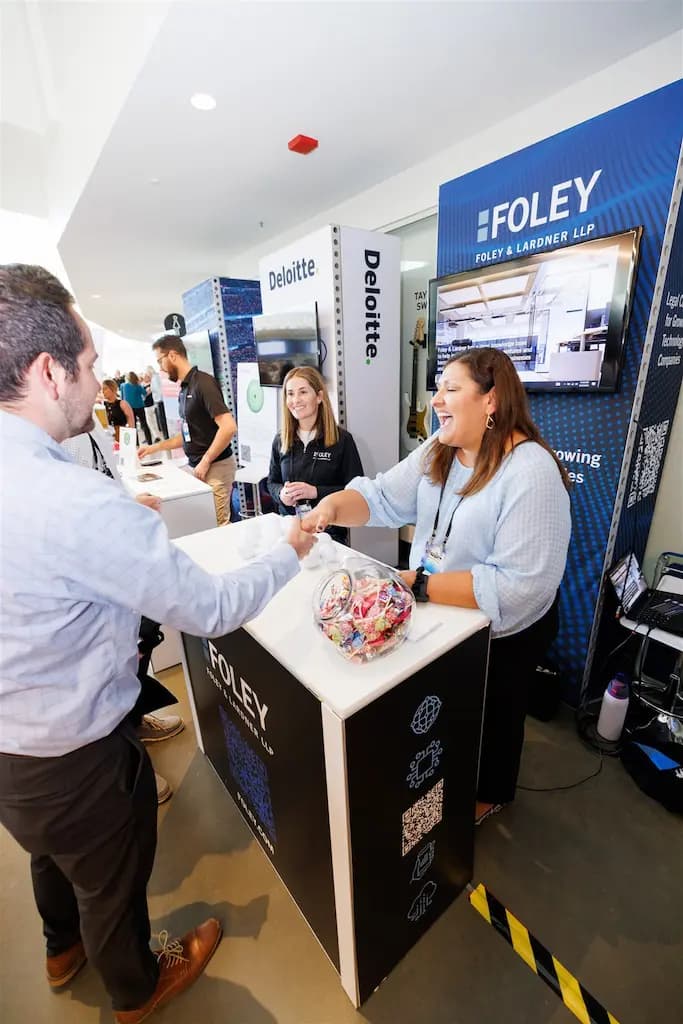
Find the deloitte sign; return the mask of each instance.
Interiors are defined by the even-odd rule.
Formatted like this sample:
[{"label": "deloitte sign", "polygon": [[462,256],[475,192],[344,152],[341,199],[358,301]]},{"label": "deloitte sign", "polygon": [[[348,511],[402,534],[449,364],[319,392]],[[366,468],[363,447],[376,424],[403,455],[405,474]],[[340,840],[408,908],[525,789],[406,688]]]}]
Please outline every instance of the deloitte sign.
[{"label": "deloitte sign", "polygon": [[366,364],[370,364],[376,357],[378,353],[378,344],[380,340],[380,325],[381,313],[378,309],[381,293],[376,271],[380,268],[380,251],[365,249],[364,253],[365,271],[364,276],[365,292],[364,303],[365,325],[365,346]]},{"label": "deloitte sign", "polygon": [[300,258],[302,259],[293,260],[289,266],[284,265],[277,271],[272,270],[268,271],[268,279],[270,291],[274,291],[304,280],[312,278],[316,273],[316,266],[314,258]]}]

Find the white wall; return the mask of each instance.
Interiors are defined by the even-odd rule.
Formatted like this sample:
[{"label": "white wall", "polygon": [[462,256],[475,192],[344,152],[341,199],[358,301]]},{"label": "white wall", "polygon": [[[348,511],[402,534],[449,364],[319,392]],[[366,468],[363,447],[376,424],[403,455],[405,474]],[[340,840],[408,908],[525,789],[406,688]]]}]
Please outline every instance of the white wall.
[{"label": "white wall", "polygon": [[[474,136],[461,139],[435,156],[325,211],[295,229],[264,241],[260,245],[226,260],[222,272],[227,276],[258,277],[258,260],[326,224],[333,223],[374,230],[390,228],[437,210],[439,186],[443,183],[678,79],[683,72],[683,32],[679,32],[554,95],[550,83],[539,82],[539,91],[545,98],[532,107]],[[451,133],[457,138],[457,123]]]},{"label": "white wall", "polygon": [[[23,263],[40,265],[53,274],[73,293],[68,276],[55,243],[53,231],[46,219],[0,209],[0,263]],[[151,343],[123,337],[88,320],[94,344],[100,358],[95,367],[96,376],[112,375],[117,368],[123,372],[144,370],[149,364],[155,365]]]},{"label": "white wall", "polygon": [[[291,231],[273,238],[227,261],[226,276],[253,277],[258,276],[258,262],[260,258],[328,223],[336,223],[375,230],[388,229],[432,213],[437,210],[439,186],[445,182],[677,80],[683,72],[683,32],[679,32],[554,95],[548,83],[539,83],[539,89],[546,97],[534,106],[475,136],[460,140],[433,157],[320,214]],[[683,550],[683,397],[679,396],[678,408],[665,464],[645,559],[646,573],[649,579],[657,557],[662,550]]]},{"label": "white wall", "polygon": [[[49,216],[57,238],[61,235],[92,171],[134,81],[145,61],[168,10],[168,4],[164,1],[127,3],[98,0],[97,3],[41,4],[42,29],[50,43],[50,51],[54,62],[48,87],[54,86],[57,101],[58,127],[54,134],[49,156],[48,192]],[[66,55],[61,64],[54,57],[60,53]],[[65,42],[64,46],[55,45],[61,37]]]},{"label": "white wall", "polygon": [[71,286],[67,273],[56,246],[54,238],[47,221],[43,218],[18,213],[0,208],[0,264],[11,263],[23,263],[40,265],[53,274],[71,291]]},{"label": "white wall", "polygon": [[119,369],[123,375],[132,369],[139,375],[145,371],[148,365],[156,367],[156,359],[150,342],[143,342],[128,338],[89,322],[93,336],[94,343],[100,356],[101,370],[102,376],[113,376]]}]

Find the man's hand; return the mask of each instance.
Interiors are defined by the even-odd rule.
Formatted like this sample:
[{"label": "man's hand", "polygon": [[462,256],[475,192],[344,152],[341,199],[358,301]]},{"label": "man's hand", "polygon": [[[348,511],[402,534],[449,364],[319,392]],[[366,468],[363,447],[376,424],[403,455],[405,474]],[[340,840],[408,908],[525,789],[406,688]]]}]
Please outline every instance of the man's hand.
[{"label": "man's hand", "polygon": [[204,458],[194,468],[193,472],[195,477],[201,481],[205,480],[211,466],[210,462]]},{"label": "man's hand", "polygon": [[302,530],[308,533],[315,533],[324,532],[327,527],[335,522],[337,509],[334,495],[331,495],[321,500],[317,507],[299,518]]},{"label": "man's hand", "polygon": [[142,445],[137,449],[137,453],[139,460],[146,456],[156,453],[158,451],[158,447],[155,443],[151,445]]},{"label": "man's hand", "polygon": [[152,509],[157,512],[160,512],[162,503],[160,498],[149,493],[144,492],[137,495],[135,499],[139,504]]},{"label": "man's hand", "polygon": [[286,540],[293,548],[300,560],[307,556],[312,548],[317,542],[315,538],[304,532],[301,529],[298,517],[292,517],[292,521],[287,530]]}]

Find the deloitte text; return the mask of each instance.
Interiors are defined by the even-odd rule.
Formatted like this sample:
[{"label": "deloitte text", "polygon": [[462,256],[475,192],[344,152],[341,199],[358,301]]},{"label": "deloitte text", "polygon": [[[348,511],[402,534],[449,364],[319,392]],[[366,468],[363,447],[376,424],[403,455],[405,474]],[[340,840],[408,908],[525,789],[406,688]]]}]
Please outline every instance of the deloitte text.
[{"label": "deloitte text", "polygon": [[380,265],[380,252],[366,249],[364,255],[366,269],[364,275],[365,291],[364,302],[365,324],[365,346],[366,364],[370,364],[373,359],[377,356],[380,339],[380,324],[381,314],[378,308],[380,303],[381,289],[377,283],[377,271]]},{"label": "deloitte text", "polygon": [[[588,207],[590,196],[602,172],[601,168],[595,170],[586,185],[581,176],[552,185],[549,198],[541,199],[541,192],[535,191],[530,199],[525,196],[519,196],[512,200],[504,202],[478,212],[477,241],[481,242],[497,238],[501,226],[506,225],[510,233],[517,233],[528,227],[534,228],[569,217],[574,212],[580,214],[585,213]],[[573,208],[578,196],[578,209]]]},{"label": "deloitte text", "polygon": [[303,258],[295,260],[288,266],[283,265],[279,271],[268,271],[269,287],[271,291],[311,278],[316,274],[316,264],[313,258]]}]

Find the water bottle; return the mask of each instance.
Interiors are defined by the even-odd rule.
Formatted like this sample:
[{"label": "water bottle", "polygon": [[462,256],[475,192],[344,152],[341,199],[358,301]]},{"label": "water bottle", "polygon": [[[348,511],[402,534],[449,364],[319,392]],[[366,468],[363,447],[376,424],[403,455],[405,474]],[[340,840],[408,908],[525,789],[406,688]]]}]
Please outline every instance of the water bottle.
[{"label": "water bottle", "polygon": [[312,511],[312,507],[311,502],[307,499],[302,499],[297,501],[295,505],[295,512],[297,517],[301,518],[311,511]]},{"label": "water bottle", "polygon": [[597,725],[597,732],[602,739],[613,742],[618,740],[621,735],[629,703],[629,686],[627,678],[623,673],[618,672],[610,682],[604,693]]}]

